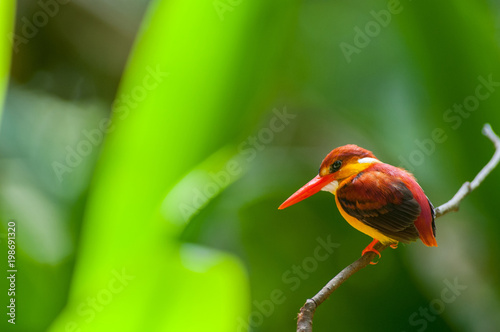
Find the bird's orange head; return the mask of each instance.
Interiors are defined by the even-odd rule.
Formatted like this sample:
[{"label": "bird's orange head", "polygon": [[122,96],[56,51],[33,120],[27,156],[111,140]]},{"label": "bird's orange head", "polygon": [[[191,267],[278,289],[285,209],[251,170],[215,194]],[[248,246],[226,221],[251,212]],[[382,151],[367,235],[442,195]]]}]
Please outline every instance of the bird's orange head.
[{"label": "bird's orange head", "polygon": [[319,174],[292,195],[283,203],[278,208],[283,209],[305,199],[322,190],[328,191],[335,193],[338,186],[342,180],[360,172],[376,162],[381,162],[376,159],[372,152],[355,145],[350,144],[333,149],[324,159],[319,170]]}]

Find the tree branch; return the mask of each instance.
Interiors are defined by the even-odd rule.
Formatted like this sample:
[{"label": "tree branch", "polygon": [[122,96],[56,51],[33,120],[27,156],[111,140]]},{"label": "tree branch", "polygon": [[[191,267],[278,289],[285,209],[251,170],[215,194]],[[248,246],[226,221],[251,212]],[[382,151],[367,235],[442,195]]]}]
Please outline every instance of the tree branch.
[{"label": "tree branch", "polygon": [[453,198],[446,203],[436,208],[435,207],[436,218],[441,216],[451,211],[457,211],[462,200],[471,192],[478,187],[490,172],[499,164],[500,160],[500,138],[493,131],[489,124],[485,124],[483,128],[482,133],[486,136],[492,141],[495,146],[496,151],[491,159],[476,176],[472,182],[465,182]]},{"label": "tree branch", "polygon": [[[355,273],[368,265],[376,256],[374,252],[369,252],[346,267],[332,279],[312,298],[307,300],[300,310],[297,323],[297,332],[312,332],[312,325],[314,313],[318,306],[322,303],[345,281]],[[500,162],[500,138],[493,131],[489,124],[485,124],[483,128],[482,133],[492,141],[495,147],[495,153],[491,159],[476,176],[472,182],[465,182],[451,200],[434,209],[437,218],[451,211],[457,211],[461,202],[466,196],[480,185],[486,177]],[[378,243],[374,248],[380,252],[389,246]]]}]

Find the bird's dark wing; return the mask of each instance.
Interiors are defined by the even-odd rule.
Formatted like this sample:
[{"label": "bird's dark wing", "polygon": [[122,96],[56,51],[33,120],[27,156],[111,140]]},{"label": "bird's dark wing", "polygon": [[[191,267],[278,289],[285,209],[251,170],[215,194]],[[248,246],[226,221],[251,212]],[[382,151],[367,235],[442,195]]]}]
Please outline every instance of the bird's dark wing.
[{"label": "bird's dark wing", "polygon": [[403,182],[389,175],[379,171],[372,170],[359,173],[353,180],[341,185],[336,193],[339,203],[346,213],[354,217],[369,226],[374,228],[386,236],[405,243],[415,240],[420,236],[413,222],[420,216],[421,208],[411,192]]}]

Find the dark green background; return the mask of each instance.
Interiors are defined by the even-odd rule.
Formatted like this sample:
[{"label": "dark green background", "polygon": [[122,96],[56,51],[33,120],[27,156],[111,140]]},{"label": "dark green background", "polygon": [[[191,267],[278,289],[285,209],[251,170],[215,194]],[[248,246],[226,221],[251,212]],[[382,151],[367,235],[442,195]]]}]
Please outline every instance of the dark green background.
[{"label": "dark green background", "polygon": [[[0,5],[1,16],[0,74],[10,69],[0,132],[0,164],[1,274],[7,276],[6,224],[16,220],[16,326],[9,325],[3,312],[1,331],[248,331],[294,331],[299,307],[344,267],[356,259],[371,239],[353,229],[340,217],[331,195],[323,192],[281,212],[276,208],[291,194],[315,175],[322,159],[332,148],[352,142],[372,151],[381,161],[411,169],[435,207],[449,200],[465,180],[471,180],[495,152],[490,141],[480,133],[484,122],[500,133],[500,5],[494,1],[281,1],[162,1],[22,1],[4,0]],[[427,248],[420,242],[385,251],[378,265],[368,267],[348,280],[316,312],[313,331],[499,331],[500,321],[498,190],[500,175],[498,168],[462,203],[460,211],[436,220],[438,248]],[[1,305],[6,313],[8,282],[0,282]],[[30,35],[28,24],[40,25]]]}]

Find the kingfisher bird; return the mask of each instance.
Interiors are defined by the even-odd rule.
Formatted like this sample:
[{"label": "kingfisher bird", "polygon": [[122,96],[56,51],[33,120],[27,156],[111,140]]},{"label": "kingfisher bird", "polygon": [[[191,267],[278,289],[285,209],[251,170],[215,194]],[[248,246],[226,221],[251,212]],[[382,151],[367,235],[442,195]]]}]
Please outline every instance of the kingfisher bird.
[{"label": "kingfisher bird", "polygon": [[436,231],[434,219],[435,215],[433,206],[412,174],[401,168],[384,163],[377,159],[372,152],[352,144],[333,149],[323,160],[319,170],[319,174],[288,198],[278,209],[283,209],[311,196],[321,190],[330,192],[335,195],[336,204],[341,214],[351,226],[373,238],[372,242],[362,251],[362,256],[366,253],[372,251],[381,256],[374,247],[377,242],[396,248],[399,242],[408,243],[415,241],[419,238],[427,247],[437,246],[435,235]]}]

